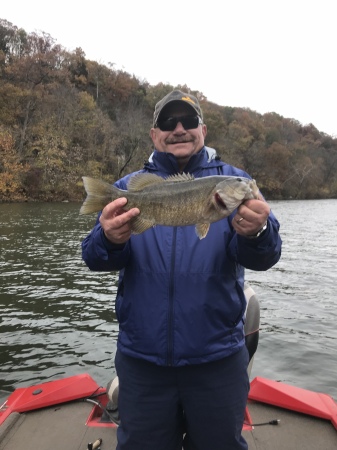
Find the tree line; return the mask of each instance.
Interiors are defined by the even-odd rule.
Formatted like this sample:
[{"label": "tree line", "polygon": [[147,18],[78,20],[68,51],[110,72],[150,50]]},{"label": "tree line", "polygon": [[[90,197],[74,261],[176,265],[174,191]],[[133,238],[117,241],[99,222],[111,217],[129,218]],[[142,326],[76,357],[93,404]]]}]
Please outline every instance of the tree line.
[{"label": "tree line", "polygon": [[283,117],[275,112],[260,114],[250,109],[218,105],[208,101],[202,92],[190,90],[186,85],[173,86],[161,83],[154,86],[122,70],[115,70],[113,65],[105,65],[87,59],[81,47],[72,52],[67,51],[46,32],[29,33],[0,18],[0,201],[41,201],[82,200],[85,195],[81,176],[93,176],[112,182],[128,172],[140,169],[153,148],[149,135],[154,107],[157,101],[174,88],[189,92],[199,98],[208,130],[206,145],[215,148],[222,160],[245,170],[256,179],[259,187],[268,199],[292,199],[337,198],[337,139],[317,130],[313,124],[303,125],[295,119]]}]

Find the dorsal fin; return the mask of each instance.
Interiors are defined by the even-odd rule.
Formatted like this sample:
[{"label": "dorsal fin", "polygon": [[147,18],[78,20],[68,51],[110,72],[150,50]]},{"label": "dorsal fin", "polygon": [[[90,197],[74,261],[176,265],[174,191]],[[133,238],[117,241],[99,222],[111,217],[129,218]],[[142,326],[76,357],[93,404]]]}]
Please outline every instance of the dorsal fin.
[{"label": "dorsal fin", "polygon": [[182,173],[180,174],[171,175],[165,179],[167,180],[165,181],[176,182],[185,182],[192,181],[195,179],[194,176],[188,173]]},{"label": "dorsal fin", "polygon": [[193,181],[195,179],[193,175],[186,173],[171,175],[165,179],[157,175],[150,173],[138,173],[140,174],[133,175],[130,179],[128,183],[128,191],[140,191],[149,186],[167,182],[177,182],[177,183]]},{"label": "dorsal fin", "polygon": [[127,186],[129,191],[140,191],[144,189],[145,187],[165,182],[165,180],[161,177],[157,175],[150,173],[138,173],[140,174],[133,175],[130,179]]}]

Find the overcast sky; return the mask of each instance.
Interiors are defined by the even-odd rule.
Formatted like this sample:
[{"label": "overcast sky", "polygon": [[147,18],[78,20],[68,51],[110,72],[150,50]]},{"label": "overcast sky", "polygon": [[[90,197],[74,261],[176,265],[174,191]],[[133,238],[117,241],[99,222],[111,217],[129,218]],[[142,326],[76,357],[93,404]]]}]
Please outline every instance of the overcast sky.
[{"label": "overcast sky", "polygon": [[296,119],[303,124],[313,123],[318,130],[337,137],[337,79],[336,58],[337,30],[334,0],[203,0],[172,0],[168,1],[140,0],[95,0],[90,2],[73,0],[50,2],[43,0],[15,0],[1,2],[0,17],[29,32],[43,31],[48,33],[62,46],[71,51],[80,46],[88,59],[95,60],[103,64],[114,63],[116,69],[122,69],[153,85],[161,82],[173,85],[181,84],[203,93],[209,101],[225,106],[246,107],[261,113],[275,112],[285,117]]}]

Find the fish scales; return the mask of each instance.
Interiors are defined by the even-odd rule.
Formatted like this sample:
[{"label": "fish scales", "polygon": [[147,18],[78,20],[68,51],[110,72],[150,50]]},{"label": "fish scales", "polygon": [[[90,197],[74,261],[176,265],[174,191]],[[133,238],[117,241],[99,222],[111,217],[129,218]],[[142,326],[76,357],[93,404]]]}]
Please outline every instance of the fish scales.
[{"label": "fish scales", "polygon": [[141,192],[131,192],[126,195],[128,202],[125,209],[130,209],[134,207],[140,208],[142,216],[153,217],[156,223],[172,226],[194,225],[196,217],[202,217],[205,206],[209,205],[208,199],[214,186],[209,181],[201,188],[201,184],[194,185],[192,182],[188,185],[182,183],[170,182],[147,187]]}]

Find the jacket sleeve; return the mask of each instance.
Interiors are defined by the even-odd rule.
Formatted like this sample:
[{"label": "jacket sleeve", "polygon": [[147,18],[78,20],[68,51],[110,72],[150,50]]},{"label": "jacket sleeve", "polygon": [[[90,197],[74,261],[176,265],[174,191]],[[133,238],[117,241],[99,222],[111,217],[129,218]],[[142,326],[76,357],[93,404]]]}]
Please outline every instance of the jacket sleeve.
[{"label": "jacket sleeve", "polygon": [[273,214],[271,212],[267,222],[267,228],[258,238],[248,238],[235,233],[229,245],[229,250],[232,256],[239,264],[248,269],[258,271],[263,271],[267,270],[276,264],[279,260],[281,256],[281,250],[282,242],[279,233],[279,223]]},{"label": "jacket sleeve", "polygon": [[128,243],[120,245],[112,244],[105,236],[102,228],[97,218],[96,225],[86,238],[82,242],[82,258],[91,271],[116,271],[122,269],[125,265],[128,259],[130,252],[130,248]]},{"label": "jacket sleeve", "polygon": [[[233,237],[229,245],[229,251],[233,259],[239,264],[248,269],[258,271],[263,271],[267,270],[276,264],[279,260],[281,256],[281,252],[282,242],[279,233],[280,224],[272,212],[270,212],[267,223],[267,229],[258,238],[249,238],[239,235],[233,230]],[[229,166],[225,166],[224,174],[237,175],[251,178],[249,174],[239,169]],[[231,220],[235,214],[235,211],[229,218],[231,224]]]}]

